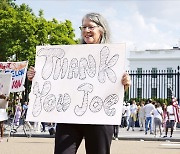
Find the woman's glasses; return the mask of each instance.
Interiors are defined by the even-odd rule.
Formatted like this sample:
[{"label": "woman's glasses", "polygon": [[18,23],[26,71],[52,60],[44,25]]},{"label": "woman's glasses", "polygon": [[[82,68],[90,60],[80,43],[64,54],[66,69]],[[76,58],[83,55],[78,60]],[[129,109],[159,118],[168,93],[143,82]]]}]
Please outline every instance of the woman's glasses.
[{"label": "woman's glasses", "polygon": [[91,31],[95,29],[96,27],[100,27],[98,25],[96,26],[81,26],[79,27],[81,31],[87,30],[85,29],[88,28],[88,30],[92,30]]}]

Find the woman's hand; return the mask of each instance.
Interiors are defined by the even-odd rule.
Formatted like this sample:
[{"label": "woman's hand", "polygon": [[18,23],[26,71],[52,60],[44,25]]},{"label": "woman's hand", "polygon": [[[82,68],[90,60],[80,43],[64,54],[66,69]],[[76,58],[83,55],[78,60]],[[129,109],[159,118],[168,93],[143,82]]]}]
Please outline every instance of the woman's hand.
[{"label": "woman's hand", "polygon": [[32,81],[33,77],[34,78],[36,71],[35,73],[35,68],[31,66],[30,67],[27,73],[28,80]]},{"label": "woman's hand", "polygon": [[124,88],[126,91],[131,84],[131,80],[129,74],[125,73],[124,72],[122,79],[122,81],[121,81],[124,86]]}]

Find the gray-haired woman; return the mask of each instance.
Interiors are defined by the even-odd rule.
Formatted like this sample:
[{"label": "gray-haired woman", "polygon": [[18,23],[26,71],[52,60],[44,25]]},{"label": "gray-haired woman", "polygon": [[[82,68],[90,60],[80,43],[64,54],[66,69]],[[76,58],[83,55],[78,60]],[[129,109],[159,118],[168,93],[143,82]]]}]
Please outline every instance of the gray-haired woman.
[{"label": "gray-haired woman", "polygon": [[[77,151],[84,137],[85,143],[86,153],[91,154],[109,154],[110,152],[110,148],[112,139],[113,131],[113,126],[109,125],[102,125],[80,124],[64,124],[60,123],[62,124],[57,124],[56,130],[55,143],[55,154],[75,154]],[[82,24],[80,27],[82,36],[81,43],[84,44],[93,44],[110,43],[110,36],[109,31],[106,20],[99,14],[97,13],[89,13],[84,16],[82,20]],[[124,74],[122,78],[122,84],[126,86],[127,88],[130,84],[130,79],[129,75],[125,74]],[[31,67],[29,70],[27,75],[30,80],[34,77],[35,72],[34,68]]]},{"label": "gray-haired woman", "polygon": [[[83,138],[85,139],[85,141],[86,153],[91,154],[109,154],[110,152],[110,147],[112,139],[113,131],[113,126],[111,125],[100,125],[80,124],[58,124],[57,126],[55,144],[55,154],[75,154]],[[82,20],[82,26],[80,27],[82,35],[81,43],[84,44],[95,44],[110,43],[110,35],[108,26],[106,21],[100,14],[96,13],[89,13],[84,16]],[[126,75],[122,83],[125,85],[129,84],[129,79]]]}]

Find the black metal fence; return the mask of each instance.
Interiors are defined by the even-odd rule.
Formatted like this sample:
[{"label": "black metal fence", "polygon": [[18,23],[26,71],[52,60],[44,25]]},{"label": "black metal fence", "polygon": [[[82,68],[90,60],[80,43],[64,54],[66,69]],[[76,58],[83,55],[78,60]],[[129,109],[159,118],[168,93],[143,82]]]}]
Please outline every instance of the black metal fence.
[{"label": "black metal fence", "polygon": [[151,98],[165,100],[171,99],[172,95],[174,95],[177,99],[180,104],[180,67],[178,66],[176,70],[169,69],[165,70],[159,70],[153,69],[155,70],[136,70],[138,71],[133,70],[127,71],[131,77],[132,84],[131,85],[128,92],[125,93],[125,101],[127,101],[131,99],[135,99],[138,100]]},{"label": "black metal fence", "polygon": [[[128,91],[125,92],[125,98],[124,96],[125,101],[128,101],[132,99],[136,99],[138,101],[142,99],[146,99],[150,98],[155,99],[161,99],[161,101],[165,101],[166,100],[171,99],[172,95],[174,95],[177,99],[180,105],[180,67],[178,66],[176,70],[133,70],[127,71],[128,73],[131,77],[131,81],[132,83]],[[24,101],[28,101],[28,95],[30,91],[30,81],[26,80],[25,85],[25,90],[24,97]]]}]

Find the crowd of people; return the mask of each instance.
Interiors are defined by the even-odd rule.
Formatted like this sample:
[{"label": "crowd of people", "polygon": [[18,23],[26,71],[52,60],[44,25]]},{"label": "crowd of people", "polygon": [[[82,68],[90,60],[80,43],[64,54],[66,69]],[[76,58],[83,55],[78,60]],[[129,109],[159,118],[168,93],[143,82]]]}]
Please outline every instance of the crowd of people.
[{"label": "crowd of people", "polygon": [[[28,108],[28,103],[27,101],[23,102],[22,103],[21,99],[16,99],[15,101],[16,105],[14,107],[14,111],[12,111],[12,107],[11,106],[4,108],[6,109],[0,108],[0,136],[0,142],[2,142],[3,141],[4,131],[6,131],[6,129],[4,128],[11,127],[7,130],[11,129],[18,129],[22,124],[23,126],[23,121],[27,120],[26,119],[27,112]],[[55,128],[56,124],[54,123],[36,122],[32,122],[26,121],[26,123],[29,127],[31,129],[31,133],[32,131],[35,133],[45,132],[48,131],[50,135],[54,135],[55,133]],[[0,102],[5,101],[10,101],[2,94],[0,94]]]},{"label": "crowd of people", "polygon": [[[154,101],[151,99],[149,99],[145,101],[141,100],[140,102],[135,102],[137,101],[133,100],[129,103],[123,103],[122,114],[122,119],[120,127],[125,128],[129,131],[131,127],[133,132],[134,131],[134,127],[138,127],[139,131],[143,131],[146,136],[148,132],[156,137],[159,133],[159,137],[167,138],[168,134],[168,130],[170,127],[170,133],[169,137],[172,138],[174,129],[176,129],[176,125],[179,120],[175,117],[177,117],[177,113],[175,111],[178,107],[178,111],[180,108],[177,101],[170,101],[167,106],[165,103],[160,104],[158,101]],[[114,138],[117,139],[118,135],[117,130],[117,126],[114,126]],[[163,134],[164,131],[164,136]]]}]

